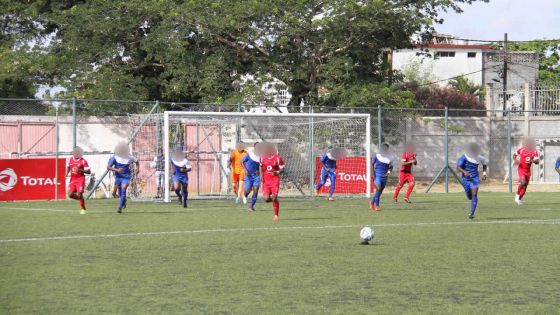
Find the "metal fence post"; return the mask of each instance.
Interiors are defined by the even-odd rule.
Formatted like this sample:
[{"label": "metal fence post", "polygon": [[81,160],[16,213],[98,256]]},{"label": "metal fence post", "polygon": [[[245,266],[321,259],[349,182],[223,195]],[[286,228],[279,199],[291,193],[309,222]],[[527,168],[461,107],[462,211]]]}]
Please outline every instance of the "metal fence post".
[{"label": "metal fence post", "polygon": [[511,117],[511,113],[508,111],[506,111],[507,119],[507,132],[508,160],[508,188],[510,193],[512,193],[513,180],[512,179],[512,138]]},{"label": "metal fence post", "polygon": [[73,97],[72,100],[72,112],[73,130],[73,148],[76,148],[77,146],[77,124],[76,109],[77,111],[76,104],[76,97]]},{"label": "metal fence post", "polygon": [[444,144],[445,158],[445,166],[446,164],[445,173],[445,193],[448,193],[449,177],[449,158],[448,143],[449,139],[448,134],[448,108],[446,105],[445,110],[445,134],[444,138],[445,138]]},{"label": "metal fence post", "polygon": [[381,105],[378,105],[377,110],[378,118],[377,116],[378,124],[377,133],[378,133],[377,137],[378,141],[378,150],[381,150],[382,142],[382,118]]},{"label": "metal fence post", "polygon": [[59,179],[58,175],[59,171],[58,167],[59,151],[59,105],[55,105],[55,152],[55,183],[54,187],[55,191],[55,200],[59,199],[58,193]]},{"label": "metal fence post", "polygon": [[[314,122],[313,117],[310,117],[309,132],[309,182],[310,182],[309,186],[309,190],[310,196],[314,196],[314,166],[315,162],[314,159],[315,159],[313,150],[314,144],[314,132],[313,134]],[[313,115],[313,106],[311,105],[309,109],[309,113]]]}]

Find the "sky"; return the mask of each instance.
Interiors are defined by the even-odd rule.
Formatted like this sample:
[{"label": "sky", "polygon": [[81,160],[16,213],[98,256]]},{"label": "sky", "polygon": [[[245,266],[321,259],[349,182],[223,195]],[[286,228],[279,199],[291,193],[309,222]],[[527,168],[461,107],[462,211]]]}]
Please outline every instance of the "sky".
[{"label": "sky", "polygon": [[476,2],[471,5],[462,5],[464,12],[460,14],[452,12],[443,13],[441,17],[445,19],[444,24],[435,26],[439,33],[454,35],[461,38],[471,38],[475,39],[502,40],[504,35],[507,31],[509,40],[556,39],[560,38],[560,0],[490,0],[490,3]]}]

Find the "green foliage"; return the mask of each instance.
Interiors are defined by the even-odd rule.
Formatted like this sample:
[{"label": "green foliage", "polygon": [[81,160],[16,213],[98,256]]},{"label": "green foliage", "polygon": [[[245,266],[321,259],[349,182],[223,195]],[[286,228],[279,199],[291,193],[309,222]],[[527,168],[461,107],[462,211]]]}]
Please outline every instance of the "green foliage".
[{"label": "green foliage", "polygon": [[471,81],[463,76],[459,76],[449,81],[448,85],[456,89],[457,90],[467,94],[474,95],[479,97],[483,97],[486,94],[484,86],[475,84]]},{"label": "green foliage", "polygon": [[531,42],[519,43],[513,43],[508,45],[508,49],[515,51],[535,51],[539,57],[539,66],[538,79],[540,83],[556,85],[560,84],[560,40],[536,40]]},{"label": "green foliage", "polygon": [[[396,103],[390,99],[406,98],[400,91],[373,87],[393,81],[384,56],[386,49],[408,47],[412,34],[431,31],[441,10],[460,10],[459,5],[473,0],[361,1],[347,0],[221,0],[209,1],[139,0],[117,1],[85,0],[48,1],[42,0],[18,1],[0,0],[0,34],[3,40],[2,51],[13,52],[17,60],[33,60],[32,66],[16,65],[17,71],[29,74],[23,77],[27,86],[47,85],[67,87],[67,95],[81,98],[151,100],[194,102],[244,101],[241,84],[246,75],[262,78],[270,75],[284,82],[292,94],[291,105],[297,105],[303,100],[309,104],[335,104],[332,100],[321,98],[318,89],[326,89],[339,96],[345,88],[352,104],[359,104],[360,95],[349,95],[350,91],[359,92],[370,86],[381,95],[391,92],[396,96],[386,96],[388,103]],[[0,67],[7,67],[13,59],[1,54]]]}]

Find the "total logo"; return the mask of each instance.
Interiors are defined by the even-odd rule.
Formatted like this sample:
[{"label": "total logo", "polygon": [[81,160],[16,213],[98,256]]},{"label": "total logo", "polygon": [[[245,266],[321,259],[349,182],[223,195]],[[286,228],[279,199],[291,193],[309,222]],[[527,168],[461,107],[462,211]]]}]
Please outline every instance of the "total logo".
[{"label": "total logo", "polygon": [[352,174],[341,172],[340,172],[336,175],[338,175],[340,180],[345,181],[367,181],[367,178],[365,174]]},{"label": "total logo", "polygon": [[[15,171],[11,168],[7,168],[0,172],[0,191],[8,191],[14,188],[18,181],[18,177]],[[29,176],[21,176],[20,178],[24,186],[54,186],[56,182],[56,178],[37,178]]]},{"label": "total logo", "polygon": [[17,181],[17,175],[13,169],[9,168],[6,169],[0,172],[0,191],[6,191],[10,190],[16,185]]}]

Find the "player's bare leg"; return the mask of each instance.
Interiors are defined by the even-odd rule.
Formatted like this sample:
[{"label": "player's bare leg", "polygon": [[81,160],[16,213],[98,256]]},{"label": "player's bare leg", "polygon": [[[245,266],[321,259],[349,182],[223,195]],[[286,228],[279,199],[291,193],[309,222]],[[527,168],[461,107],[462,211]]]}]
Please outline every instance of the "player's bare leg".
[{"label": "player's bare leg", "polygon": [[232,182],[232,192],[236,195],[235,202],[236,204],[239,203],[240,198],[239,195],[239,190],[238,183],[239,182],[236,181]]},{"label": "player's bare leg", "polygon": [[112,192],[112,196],[115,198],[118,198],[120,194],[120,190],[119,190],[117,185],[113,186]]},{"label": "player's bare leg", "polygon": [[239,183],[239,187],[237,191],[238,197],[240,199],[242,199],[244,204],[247,204],[247,199],[244,194],[244,188],[243,190],[244,185],[244,181],[242,180],[240,180]]}]

